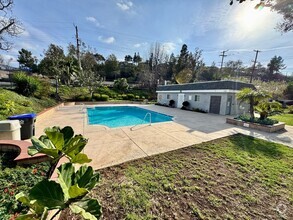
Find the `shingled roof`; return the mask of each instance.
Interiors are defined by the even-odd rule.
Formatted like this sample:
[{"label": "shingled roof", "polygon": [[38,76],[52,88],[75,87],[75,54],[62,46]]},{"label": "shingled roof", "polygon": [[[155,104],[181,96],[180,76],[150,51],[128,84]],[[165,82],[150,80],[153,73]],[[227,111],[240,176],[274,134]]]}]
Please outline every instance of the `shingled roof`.
[{"label": "shingled roof", "polygon": [[240,90],[244,88],[250,88],[255,89],[254,85],[252,84],[235,81],[226,80],[224,81],[214,81],[200,82],[185,84],[175,84],[171,85],[159,86],[157,87],[157,91],[165,91],[194,90]]}]

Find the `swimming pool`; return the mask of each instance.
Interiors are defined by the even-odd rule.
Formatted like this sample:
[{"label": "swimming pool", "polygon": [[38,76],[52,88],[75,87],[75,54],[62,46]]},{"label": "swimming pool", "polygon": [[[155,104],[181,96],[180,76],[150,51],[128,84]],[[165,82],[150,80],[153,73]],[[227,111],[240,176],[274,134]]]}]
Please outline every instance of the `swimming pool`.
[{"label": "swimming pool", "polygon": [[154,123],[172,121],[172,116],[166,115],[152,111],[133,106],[112,106],[110,107],[103,107],[87,108],[88,121],[90,125],[104,125],[108,127],[113,128],[127,126],[133,126],[139,124],[148,124],[150,121],[150,114],[151,116],[151,122]]}]

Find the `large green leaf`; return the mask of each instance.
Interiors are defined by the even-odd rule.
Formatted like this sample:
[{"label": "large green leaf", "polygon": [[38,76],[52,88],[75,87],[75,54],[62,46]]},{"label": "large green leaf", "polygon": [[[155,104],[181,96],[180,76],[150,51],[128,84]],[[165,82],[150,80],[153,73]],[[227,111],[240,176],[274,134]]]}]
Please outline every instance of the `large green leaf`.
[{"label": "large green leaf", "polygon": [[93,160],[89,159],[87,155],[82,153],[80,153],[76,155],[71,158],[71,162],[73,163],[77,163],[81,164],[88,163],[92,161]]},{"label": "large green leaf", "polygon": [[65,147],[64,152],[66,155],[72,158],[76,155],[82,151],[86,144],[87,144],[88,140],[82,137],[84,136],[81,135],[77,135],[74,137],[69,141],[68,142]]},{"label": "large green leaf", "polygon": [[58,175],[58,182],[59,182],[62,189],[64,193],[65,198],[66,202],[70,197],[69,193],[69,189],[72,185],[75,173],[75,170],[73,165],[71,164],[73,163],[65,163],[58,167],[57,171]]},{"label": "large green leaf", "polygon": [[95,173],[92,177],[88,184],[86,186],[87,189],[90,190],[95,187],[98,181],[99,181],[100,175],[99,173]]},{"label": "large green leaf", "polygon": [[57,158],[59,156],[58,151],[57,149],[52,149],[50,148],[41,141],[38,139],[34,137],[32,137],[31,140],[33,144],[33,146],[30,146],[28,149],[28,153],[31,155],[33,155],[37,153],[43,153],[54,158]]},{"label": "large green leaf", "polygon": [[79,185],[79,187],[85,188],[89,190],[91,190],[96,184],[99,179],[99,173],[94,174],[93,168],[90,166],[89,166],[83,165],[85,166],[81,166],[78,171],[77,171],[75,175],[75,180],[73,181]]},{"label": "large green leaf", "polygon": [[29,206],[30,206],[30,200],[28,196],[23,192],[21,192],[15,195],[16,200],[21,202],[22,203],[24,204],[22,205]]},{"label": "large green leaf", "polygon": [[37,214],[42,214],[44,212],[44,208],[46,208],[35,200],[30,200],[30,198],[22,192],[20,193],[19,193],[15,196],[16,200],[20,202],[24,205],[29,207]]},{"label": "large green leaf", "polygon": [[77,171],[75,175],[74,183],[76,183],[80,186],[79,187],[85,188],[87,184],[88,184],[91,179],[93,175],[93,168],[90,166],[89,166],[83,165],[85,166],[81,166]]},{"label": "large green leaf", "polygon": [[75,198],[82,197],[88,193],[88,189],[87,191],[85,188],[81,188],[77,185],[79,184],[76,184],[70,187],[68,193],[69,191],[69,198],[71,199]]},{"label": "large green leaf", "polygon": [[88,199],[78,202],[74,203],[70,205],[70,209],[73,211],[71,212],[82,215],[83,218],[89,220],[96,220],[100,218],[101,214],[101,207],[98,201],[93,199]]},{"label": "large green leaf", "polygon": [[55,147],[57,149],[60,151],[61,151],[64,145],[64,138],[63,134],[59,131],[46,131],[46,133],[47,137],[48,137]]},{"label": "large green leaf", "polygon": [[37,202],[50,210],[51,209],[59,208],[63,208],[65,207],[64,200],[64,195],[61,186],[57,183],[53,181],[43,180],[35,185],[29,192],[29,196],[30,200],[37,200]]},{"label": "large green leaf", "polygon": [[44,143],[47,147],[47,148],[51,149],[55,149],[55,147],[48,137],[45,135],[43,135],[39,137],[39,140]]},{"label": "large green leaf", "polygon": [[65,127],[61,130],[61,133],[63,133],[64,139],[65,144],[67,144],[68,141],[73,137],[74,133],[73,129],[71,128],[73,127],[67,126]]}]

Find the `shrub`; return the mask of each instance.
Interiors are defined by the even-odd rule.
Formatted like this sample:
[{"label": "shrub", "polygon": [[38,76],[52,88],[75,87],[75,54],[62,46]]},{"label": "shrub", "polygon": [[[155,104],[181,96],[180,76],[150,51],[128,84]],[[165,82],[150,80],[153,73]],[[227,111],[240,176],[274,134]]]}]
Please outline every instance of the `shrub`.
[{"label": "shrub", "polygon": [[293,114],[293,104],[292,106],[288,106],[288,112],[289,114]]},{"label": "shrub", "polygon": [[135,95],[133,94],[127,94],[127,99],[129,100],[133,100],[135,97]]},{"label": "shrub", "polygon": [[155,105],[167,107],[170,107],[166,104],[158,103],[159,102],[155,103]]},{"label": "shrub", "polygon": [[90,95],[89,94],[87,95],[81,95],[75,98],[75,101],[91,101],[92,99]]},{"label": "shrub", "polygon": [[36,92],[35,96],[39,98],[45,98],[50,97],[50,95],[54,93],[53,88],[52,88],[50,83],[49,80],[45,79],[40,79],[42,78],[33,77],[39,82],[39,86]]},{"label": "shrub", "polygon": [[262,119],[258,118],[251,119],[250,116],[245,115],[241,115],[237,117],[234,118],[245,122],[250,122],[259,124],[264,125],[273,125],[278,123],[278,120],[273,119],[269,118]]},{"label": "shrub", "polygon": [[121,95],[122,100],[128,100],[128,99],[127,95],[123,94],[124,95]]},{"label": "shrub", "polygon": [[207,113],[207,111],[199,108],[195,108],[191,110],[197,112],[202,113]]},{"label": "shrub", "polygon": [[95,90],[95,93],[108,95],[110,98],[115,98],[117,97],[117,93],[114,91],[110,89],[106,86],[102,86],[98,88]]},{"label": "shrub", "polygon": [[115,79],[113,87],[115,90],[124,92],[128,90],[129,86],[127,82],[127,79],[123,78],[120,78],[116,80]]},{"label": "shrub", "polygon": [[103,95],[99,94],[94,94],[93,97],[94,100],[97,101],[108,101],[109,100],[109,96],[107,95],[101,94]]},{"label": "shrub", "polygon": [[170,108],[171,107],[175,107],[175,101],[174,100],[170,100],[169,103]]},{"label": "shrub", "polygon": [[83,87],[71,87],[63,85],[59,87],[59,95],[62,100],[79,101],[85,101],[83,97],[83,100],[80,100],[82,96],[84,97],[88,95],[89,92],[87,88]]},{"label": "shrub", "polygon": [[182,104],[182,105],[181,109],[185,110],[189,109],[190,103],[188,101],[184,101]]},{"label": "shrub", "polygon": [[40,83],[36,78],[26,75],[26,73],[22,72],[18,72],[14,74],[12,79],[16,86],[15,91],[19,94],[21,94],[25,96],[33,96],[36,92],[38,89],[40,85]]}]

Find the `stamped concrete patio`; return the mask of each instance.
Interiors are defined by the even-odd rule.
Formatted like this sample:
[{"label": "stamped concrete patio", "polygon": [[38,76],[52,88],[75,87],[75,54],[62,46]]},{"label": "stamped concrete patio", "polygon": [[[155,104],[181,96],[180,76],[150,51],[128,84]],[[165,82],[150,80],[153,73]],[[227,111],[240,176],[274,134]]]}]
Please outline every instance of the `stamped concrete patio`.
[{"label": "stamped concrete patio", "polygon": [[284,144],[293,148],[293,126],[287,126],[285,131],[277,133],[267,133],[240,127],[236,127],[225,123],[226,116],[199,113],[164,107],[153,105],[141,105],[138,107],[170,115],[174,117],[174,122],[155,123],[151,125],[140,125],[133,128],[129,127],[114,128],[110,129],[106,127],[97,125],[88,125],[85,110],[82,106],[68,106],[60,107],[52,114],[45,115],[36,120],[36,136],[38,137],[43,134],[44,128],[51,126],[72,126],[76,134],[81,134],[90,139],[84,151],[92,160],[90,165],[97,169],[125,162],[131,160],[151,155],[165,152],[192,145],[235,134],[240,133],[275,142]]}]

